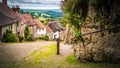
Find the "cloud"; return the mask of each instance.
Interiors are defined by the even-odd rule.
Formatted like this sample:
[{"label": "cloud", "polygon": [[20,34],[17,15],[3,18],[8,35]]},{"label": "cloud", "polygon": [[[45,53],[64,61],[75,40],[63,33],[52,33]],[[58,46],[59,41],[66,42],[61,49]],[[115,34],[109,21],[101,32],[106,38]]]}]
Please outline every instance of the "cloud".
[{"label": "cloud", "polygon": [[55,5],[59,5],[60,1],[61,0],[8,0],[11,2],[16,2],[29,4],[44,4]]},{"label": "cloud", "polygon": [[15,5],[19,5],[21,7],[19,8],[26,9],[60,9],[59,3],[60,5],[60,0],[9,0],[8,2],[9,6]]},{"label": "cloud", "polygon": [[1,0],[0,0],[1,3],[3,1]]}]

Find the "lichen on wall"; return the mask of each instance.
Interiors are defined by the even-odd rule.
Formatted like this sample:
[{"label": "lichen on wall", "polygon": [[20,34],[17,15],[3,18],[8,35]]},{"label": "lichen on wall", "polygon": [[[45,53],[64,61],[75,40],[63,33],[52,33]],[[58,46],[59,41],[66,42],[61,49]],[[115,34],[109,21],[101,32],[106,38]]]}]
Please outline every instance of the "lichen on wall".
[{"label": "lichen on wall", "polygon": [[[80,32],[81,30],[81,35],[93,32],[98,31],[98,32],[82,36],[82,37],[84,41],[82,42],[80,39],[76,41],[73,45],[74,45],[74,54],[78,60],[83,61],[81,62],[86,62],[87,60],[87,62],[91,61],[98,62],[115,63],[120,63],[120,5],[115,2],[109,4],[104,6],[104,4],[96,10],[95,6],[89,2],[88,13],[88,15],[84,23],[82,24],[81,28]],[[109,7],[108,9],[104,9],[107,7]],[[106,1],[108,0],[104,0]],[[84,42],[84,46],[83,44]]]},{"label": "lichen on wall", "polygon": [[[78,60],[85,62],[93,61],[96,62],[116,63],[120,63],[120,1],[118,0],[64,0],[62,3],[61,8],[65,14],[64,16],[66,16],[63,18],[66,18],[68,23],[72,26],[74,27],[72,28],[71,26],[71,31],[68,32],[69,35],[70,37],[67,41],[72,43],[73,45],[74,50],[74,54]],[[73,34],[70,34],[69,33],[71,33]]]}]

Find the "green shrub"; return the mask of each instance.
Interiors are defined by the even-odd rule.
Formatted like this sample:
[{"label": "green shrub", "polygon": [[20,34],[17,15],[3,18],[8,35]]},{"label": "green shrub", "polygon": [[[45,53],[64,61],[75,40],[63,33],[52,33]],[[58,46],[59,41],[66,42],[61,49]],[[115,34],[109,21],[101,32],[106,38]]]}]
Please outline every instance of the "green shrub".
[{"label": "green shrub", "polygon": [[25,41],[25,37],[23,36],[19,36],[18,39],[19,37],[19,42],[24,42]]},{"label": "green shrub", "polygon": [[26,42],[27,41],[35,41],[36,40],[32,35],[31,33],[30,35],[30,30],[27,25],[25,28],[24,34]]},{"label": "green shrub", "polygon": [[30,34],[29,41],[36,41],[35,37],[31,35]]},{"label": "green shrub", "polygon": [[27,41],[36,41],[36,40],[31,34],[26,38],[24,39]]},{"label": "green shrub", "polygon": [[45,35],[44,38],[44,40],[49,41],[49,36]]},{"label": "green shrub", "polygon": [[2,42],[18,42],[18,37],[14,34],[13,33],[11,30],[7,29],[5,33],[3,35]]},{"label": "green shrub", "polygon": [[49,36],[45,35],[38,38],[44,40],[46,41],[49,41]]},{"label": "green shrub", "polygon": [[66,57],[66,61],[70,63],[76,63],[77,64],[81,62],[77,60],[73,54],[70,54],[70,55]]},{"label": "green shrub", "polygon": [[30,28],[29,30],[28,26],[26,26],[24,32],[25,39],[26,37],[28,40],[31,34],[30,33]]}]

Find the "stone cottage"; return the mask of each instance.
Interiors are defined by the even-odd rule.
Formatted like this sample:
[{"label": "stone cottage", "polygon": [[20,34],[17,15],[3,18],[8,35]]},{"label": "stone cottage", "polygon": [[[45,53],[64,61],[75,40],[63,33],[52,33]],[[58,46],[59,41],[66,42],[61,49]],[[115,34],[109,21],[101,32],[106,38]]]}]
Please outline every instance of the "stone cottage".
[{"label": "stone cottage", "polygon": [[46,28],[44,24],[43,26],[43,23],[38,19],[34,19],[35,22],[37,26],[36,29],[36,37],[39,37],[43,35],[46,35]]},{"label": "stone cottage", "polygon": [[24,36],[24,31],[26,26],[28,26],[30,30],[30,32],[35,38],[36,34],[36,26],[37,28],[36,23],[30,14],[22,14],[20,15],[21,21],[21,35]]},{"label": "stone cottage", "polygon": [[[52,29],[54,33],[53,34],[53,39],[59,38],[62,32],[63,28],[59,22],[60,21],[50,21],[52,22],[48,22],[50,23],[48,24],[51,29]],[[61,35],[61,37],[62,37],[62,36]]]},{"label": "stone cottage", "polygon": [[19,34],[20,30],[20,19],[18,15],[9,7],[7,5],[7,0],[2,0],[2,3],[0,3],[0,38],[4,37],[3,36],[3,34],[6,30],[7,29],[13,30],[12,31],[13,33],[17,35]]},{"label": "stone cottage", "polygon": [[46,35],[50,37],[48,38],[51,40],[53,40],[53,35],[54,33],[52,29],[47,25],[46,28]]}]

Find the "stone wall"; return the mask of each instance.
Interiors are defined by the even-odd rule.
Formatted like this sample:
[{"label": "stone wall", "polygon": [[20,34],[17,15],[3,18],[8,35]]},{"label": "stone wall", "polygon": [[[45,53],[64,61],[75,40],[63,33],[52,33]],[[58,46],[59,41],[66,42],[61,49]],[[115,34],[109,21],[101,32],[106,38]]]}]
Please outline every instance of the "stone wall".
[{"label": "stone wall", "polygon": [[[78,45],[74,45],[75,57],[76,55],[77,59],[84,61],[88,61],[103,62],[115,63],[116,61],[116,63],[120,62],[120,32],[116,34],[112,33],[110,34],[107,32],[103,32],[102,33],[98,33],[90,35],[89,35],[83,37],[85,46],[83,46],[82,42],[78,41],[76,44]],[[103,36],[103,33],[106,35]]]},{"label": "stone wall", "polygon": [[[82,37],[84,41],[85,42],[81,42],[80,40],[76,41],[73,45],[74,45],[74,54],[78,60],[79,58],[79,60],[84,62],[87,61],[99,62],[114,63],[120,63],[120,27],[119,29],[113,29],[118,31],[116,32],[111,32],[111,30],[102,31],[100,32],[87,35],[83,36]],[[97,14],[102,17],[101,15],[97,13],[91,5],[89,5],[88,16],[84,24],[82,25],[81,29],[81,33],[83,34],[92,32],[96,31],[100,31],[101,29],[99,22],[96,18]],[[111,15],[108,16],[112,16],[107,19],[108,20],[109,20],[117,16],[120,16],[119,11],[120,5],[116,6],[117,5],[114,5],[112,10],[110,11],[112,12]],[[109,29],[107,24],[106,26],[105,24],[104,29]],[[116,26],[111,27],[113,28]],[[118,25],[119,27],[119,24]],[[83,44],[84,43],[84,46]]]}]

